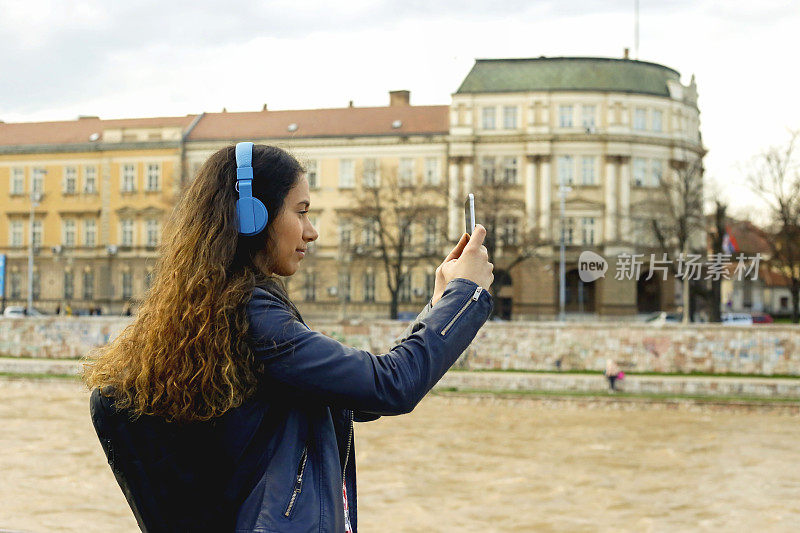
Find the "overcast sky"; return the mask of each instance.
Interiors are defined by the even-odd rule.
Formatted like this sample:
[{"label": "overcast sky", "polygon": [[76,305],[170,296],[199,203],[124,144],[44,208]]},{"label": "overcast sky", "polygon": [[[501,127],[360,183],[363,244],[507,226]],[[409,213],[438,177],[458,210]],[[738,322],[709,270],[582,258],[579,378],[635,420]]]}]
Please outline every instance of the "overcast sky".
[{"label": "overcast sky", "polygon": [[[75,119],[79,114],[113,118],[173,115],[214,111],[259,110],[265,102],[272,109],[332,107],[388,105],[388,90],[409,89],[413,105],[447,104],[477,58],[535,57],[567,55],[621,57],[624,47],[634,48],[634,0],[486,1],[350,0],[346,3],[276,0],[266,2],[158,1],[0,0],[0,119],[7,122]],[[787,128],[800,129],[800,77],[796,55],[800,47],[800,6],[792,0],[727,1],[640,0],[640,59],[664,64],[681,72],[685,84],[694,73],[698,85],[702,135],[709,152],[706,159],[707,176],[721,185],[722,194],[743,214],[753,202],[741,168],[750,156],[787,138]]]}]

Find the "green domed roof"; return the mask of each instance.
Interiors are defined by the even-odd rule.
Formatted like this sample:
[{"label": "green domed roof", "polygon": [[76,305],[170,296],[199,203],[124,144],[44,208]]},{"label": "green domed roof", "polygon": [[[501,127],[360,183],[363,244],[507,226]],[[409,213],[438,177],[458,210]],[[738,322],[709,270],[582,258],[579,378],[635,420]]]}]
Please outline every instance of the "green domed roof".
[{"label": "green domed roof", "polygon": [[680,81],[680,75],[677,71],[659,64],[627,59],[579,57],[542,57],[526,59],[478,59],[455,94],[476,93],[545,91],[595,91],[637,93],[669,97],[668,80]]}]

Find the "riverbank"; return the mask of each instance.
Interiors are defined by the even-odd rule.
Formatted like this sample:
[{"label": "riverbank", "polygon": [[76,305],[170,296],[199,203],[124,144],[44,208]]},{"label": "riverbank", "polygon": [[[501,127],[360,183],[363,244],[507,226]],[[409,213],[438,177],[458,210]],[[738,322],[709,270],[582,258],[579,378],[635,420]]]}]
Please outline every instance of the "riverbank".
[{"label": "riverbank", "polygon": [[[433,390],[409,415],[385,416],[373,422],[356,424],[354,452],[357,461],[359,530],[374,531],[390,530],[399,533],[416,531],[469,532],[498,531],[794,531],[800,522],[799,471],[786,466],[800,463],[800,426],[770,412],[693,412],[689,409],[663,410],[654,402],[637,403],[625,395],[563,396],[494,392],[490,394]],[[0,379],[0,418],[5,422],[0,437],[0,473],[0,528],[27,532],[134,532],[139,530],[103,454],[88,415],[88,393],[76,378],[12,378]]]}]

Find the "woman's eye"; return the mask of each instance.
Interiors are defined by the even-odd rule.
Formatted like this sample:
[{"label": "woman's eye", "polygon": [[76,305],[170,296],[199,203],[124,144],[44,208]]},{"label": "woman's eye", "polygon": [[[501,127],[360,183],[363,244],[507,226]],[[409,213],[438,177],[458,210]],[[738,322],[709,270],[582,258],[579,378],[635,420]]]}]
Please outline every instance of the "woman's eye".
[{"label": "woman's eye", "polygon": [[307,210],[299,212],[301,214],[305,214],[309,212],[310,211]]}]

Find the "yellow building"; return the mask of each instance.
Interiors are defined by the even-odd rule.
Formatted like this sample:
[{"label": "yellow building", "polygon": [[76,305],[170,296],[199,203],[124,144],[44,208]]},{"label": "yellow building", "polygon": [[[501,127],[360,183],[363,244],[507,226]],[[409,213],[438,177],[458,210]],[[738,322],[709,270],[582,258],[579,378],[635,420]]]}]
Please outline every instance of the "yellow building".
[{"label": "yellow building", "polygon": [[[623,58],[545,58],[477,61],[447,106],[412,106],[409,91],[390,91],[388,106],[267,111],[206,113],[195,116],[105,121],[91,116],[68,122],[0,125],[0,187],[7,187],[0,224],[0,246],[8,254],[7,303],[21,304],[27,295],[27,248],[31,232],[35,243],[34,299],[49,310],[68,300],[77,308],[102,305],[104,312],[117,312],[143,295],[156,252],[160,226],[182,188],[212,152],[239,141],[273,144],[290,150],[307,166],[312,198],[310,218],[321,234],[297,275],[287,281],[291,295],[306,316],[386,317],[396,276],[382,262],[375,225],[354,198],[391,181],[390,198],[401,199],[411,190],[421,208],[405,219],[394,218],[408,244],[398,292],[399,312],[417,312],[432,294],[435,268],[463,230],[463,199],[468,192],[476,192],[484,220],[493,219],[492,247],[495,252],[495,309],[502,318],[554,318],[559,310],[559,243],[562,227],[565,241],[565,311],[588,316],[630,315],[675,306],[675,286],[646,279],[647,264],[638,280],[615,280],[613,263],[606,277],[587,284],[580,281],[576,262],[581,251],[592,250],[612,262],[620,254],[646,253],[655,246],[646,230],[659,206],[659,184],[703,155],[695,81],[683,86],[678,71],[656,64]],[[517,262],[520,236],[536,235],[536,258]],[[487,190],[502,189],[506,198],[488,213]],[[29,229],[32,190],[44,193]],[[561,216],[560,185],[569,186]]]},{"label": "yellow building", "polygon": [[28,292],[28,259],[33,244],[33,292],[34,306],[48,312],[68,306],[75,312],[89,312],[99,307],[103,313],[120,313],[130,301],[141,297],[149,282],[164,217],[168,214],[180,190],[184,134],[195,121],[196,116],[119,120],[101,120],[96,117],[81,117],[77,120],[60,122],[0,124],[0,185],[3,216],[0,220],[0,249],[7,255],[5,305],[25,305]]}]

